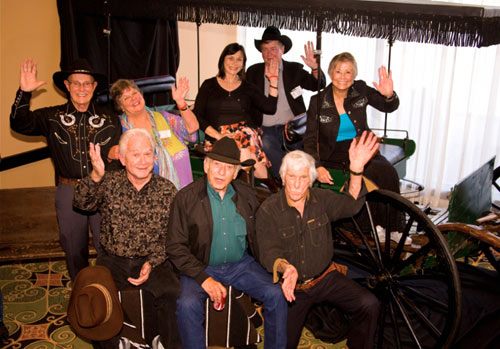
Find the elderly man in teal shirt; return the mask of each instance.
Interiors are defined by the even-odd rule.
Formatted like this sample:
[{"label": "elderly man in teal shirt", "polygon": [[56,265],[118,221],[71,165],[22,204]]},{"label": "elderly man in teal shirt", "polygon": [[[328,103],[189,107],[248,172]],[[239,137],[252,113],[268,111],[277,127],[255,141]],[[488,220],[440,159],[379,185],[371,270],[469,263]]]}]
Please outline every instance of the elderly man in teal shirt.
[{"label": "elderly man in teal shirt", "polygon": [[225,136],[216,142],[211,152],[207,154],[204,163],[205,176],[197,180],[181,190],[175,198],[171,210],[167,238],[167,252],[169,259],[180,272],[181,294],[178,300],[176,312],[183,348],[206,348],[206,339],[203,325],[205,309],[205,301],[208,297],[217,304],[227,295],[226,286],[231,285],[263,303],[264,311],[264,348],[286,348],[286,329],[287,305],[280,286],[273,283],[272,276],[258,262],[258,250],[256,246],[255,213],[259,205],[252,187],[247,184],[235,179],[241,166],[248,166],[253,163],[240,162],[240,152],[234,140]]}]

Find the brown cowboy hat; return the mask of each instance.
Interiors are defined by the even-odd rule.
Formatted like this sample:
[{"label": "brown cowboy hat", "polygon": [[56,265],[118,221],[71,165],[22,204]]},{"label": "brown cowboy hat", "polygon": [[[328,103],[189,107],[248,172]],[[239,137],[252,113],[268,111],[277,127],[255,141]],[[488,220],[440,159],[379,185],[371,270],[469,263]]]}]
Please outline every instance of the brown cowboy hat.
[{"label": "brown cowboy hat", "polygon": [[251,159],[248,159],[240,163],[240,151],[234,139],[227,137],[223,137],[215,142],[213,146],[211,151],[205,153],[209,158],[226,163],[240,165],[244,167],[251,166],[255,164],[255,160]]},{"label": "brown cowboy hat", "polygon": [[109,269],[103,266],[90,266],[81,270],[76,277],[72,290],[67,311],[67,319],[71,326],[78,335],[89,340],[103,341],[111,338],[119,333],[123,324],[123,314],[116,287]]},{"label": "brown cowboy hat", "polygon": [[292,46],[292,42],[290,38],[289,37],[285,35],[281,35],[280,31],[277,27],[271,26],[270,26],[266,28],[264,32],[261,40],[257,40],[257,39],[254,40],[256,49],[261,52],[261,44],[264,42],[274,40],[280,41],[284,46],[284,53],[286,53],[290,50]]},{"label": "brown cowboy hat", "polygon": [[74,74],[85,74],[93,76],[95,80],[98,84],[95,92],[105,89],[107,84],[107,79],[105,75],[98,73],[94,72],[86,59],[81,58],[76,60],[70,65],[69,69],[60,71],[53,74],[53,79],[54,83],[60,90],[64,92],[68,92],[68,91],[64,83],[64,81],[68,79],[69,75]]}]

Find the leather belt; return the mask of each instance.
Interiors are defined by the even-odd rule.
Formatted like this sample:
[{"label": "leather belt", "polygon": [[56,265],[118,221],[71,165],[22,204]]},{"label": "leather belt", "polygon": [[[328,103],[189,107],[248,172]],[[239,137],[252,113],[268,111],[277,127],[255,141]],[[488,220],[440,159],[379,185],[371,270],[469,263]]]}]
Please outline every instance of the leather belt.
[{"label": "leather belt", "polygon": [[82,179],[77,179],[67,178],[59,176],[58,177],[58,183],[62,184],[66,184],[72,186],[72,187],[76,187],[77,185],[81,180]]},{"label": "leather belt", "polygon": [[300,283],[297,283],[295,289],[298,290],[305,290],[309,289],[313,287],[321,281],[326,275],[335,270],[345,275],[347,274],[347,267],[343,265],[332,262],[330,265],[322,274],[315,278],[311,278]]}]

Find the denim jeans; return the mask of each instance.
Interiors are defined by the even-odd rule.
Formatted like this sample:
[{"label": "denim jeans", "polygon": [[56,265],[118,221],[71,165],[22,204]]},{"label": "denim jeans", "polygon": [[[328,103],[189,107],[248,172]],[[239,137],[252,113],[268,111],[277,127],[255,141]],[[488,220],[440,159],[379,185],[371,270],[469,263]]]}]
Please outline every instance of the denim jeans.
[{"label": "denim jeans", "polygon": [[[213,279],[227,286],[231,285],[237,289],[244,292],[263,303],[264,327],[264,348],[286,348],[286,334],[287,304],[279,284],[273,284],[271,275],[249,255],[245,254],[241,260],[235,263],[230,263],[217,266],[207,266],[205,270]],[[181,294],[178,300],[176,312],[183,349],[206,348],[204,326],[205,302],[208,296],[199,283],[189,277],[181,275]]]},{"label": "denim jeans", "polygon": [[[270,161],[272,165],[270,169],[272,174],[274,178],[280,178],[279,171],[283,157],[287,154],[282,145],[283,139],[284,125],[276,125],[268,127],[262,126],[263,133],[262,138],[263,144],[263,148],[264,152]],[[301,140],[292,146],[293,150],[303,150],[303,144]]]}]

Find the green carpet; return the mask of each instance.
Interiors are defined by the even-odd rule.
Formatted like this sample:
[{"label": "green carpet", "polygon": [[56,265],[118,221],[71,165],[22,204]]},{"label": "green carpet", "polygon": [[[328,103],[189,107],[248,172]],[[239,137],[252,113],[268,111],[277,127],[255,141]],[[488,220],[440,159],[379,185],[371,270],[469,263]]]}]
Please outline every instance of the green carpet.
[{"label": "green carpet", "polygon": [[[71,291],[71,283],[63,260],[32,263],[8,264],[0,266],[0,288],[3,296],[4,314],[4,323],[10,334],[9,343],[3,348],[20,349],[54,349],[58,348],[89,349],[93,348],[89,343],[77,337],[66,320],[66,309]],[[345,347],[345,341],[335,345],[324,343],[318,340],[308,331],[304,329],[299,348],[313,348],[317,349],[326,348],[340,349]],[[261,327],[258,332],[263,336],[263,328]],[[263,348],[262,341],[257,348]]]}]

